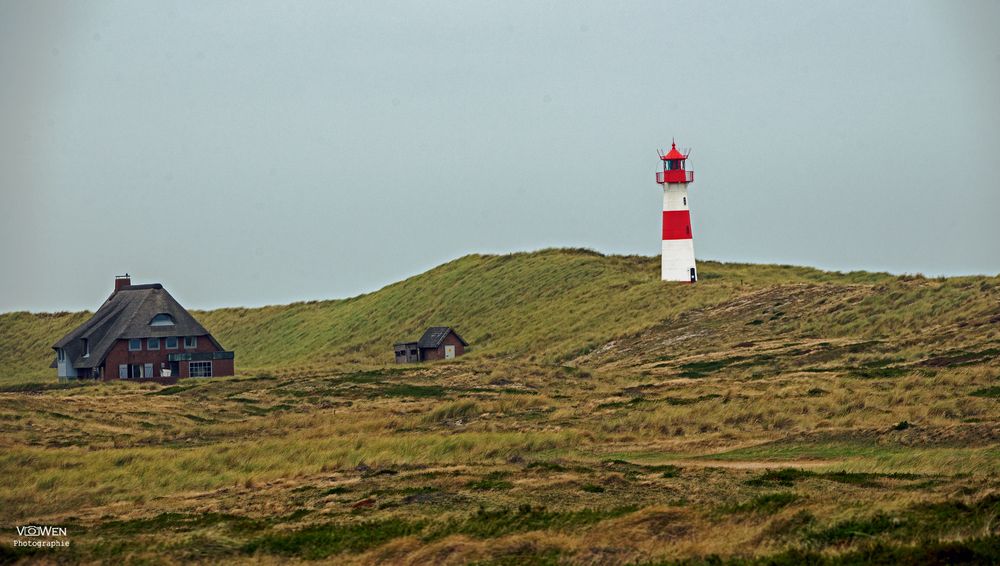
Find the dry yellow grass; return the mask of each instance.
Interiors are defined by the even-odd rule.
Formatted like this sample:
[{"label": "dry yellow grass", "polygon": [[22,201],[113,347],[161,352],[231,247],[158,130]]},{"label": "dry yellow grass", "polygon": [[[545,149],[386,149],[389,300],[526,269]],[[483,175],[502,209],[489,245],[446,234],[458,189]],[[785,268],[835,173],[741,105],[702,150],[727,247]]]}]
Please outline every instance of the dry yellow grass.
[{"label": "dry yellow grass", "polygon": [[[830,275],[793,268],[763,268],[742,285],[731,277],[755,271],[748,266],[722,266],[693,289],[641,283],[607,311],[587,278],[609,273],[622,282],[649,266],[646,258],[604,258],[576,252],[547,252],[586,269],[571,284],[574,310],[553,321],[547,308],[526,322],[530,309],[502,311],[522,318],[483,327],[496,333],[471,355],[455,362],[397,368],[379,363],[375,346],[365,346],[339,361],[302,360],[271,375],[184,381],[175,386],[129,383],[51,389],[17,386],[0,393],[0,526],[0,560],[282,563],[292,560],[326,560],[341,563],[559,563],[594,564],[759,556],[790,564],[818,556],[849,561],[859,552],[889,561],[919,562],[957,555],[997,560],[1000,489],[1000,405],[997,289],[992,278],[929,280],[864,274]],[[13,526],[28,523],[67,525],[72,534],[72,550],[32,553],[9,546]],[[436,276],[470,278],[477,268],[534,275],[515,259],[472,258],[473,266],[445,266]],[[320,318],[342,307],[334,303],[239,315],[244,319],[284,315],[304,325],[300,309]],[[604,316],[614,320],[579,334],[567,329],[548,342],[543,333],[576,315],[592,326]],[[678,301],[647,319],[621,320],[657,301],[657,293]],[[511,337],[518,326],[529,335]]]}]

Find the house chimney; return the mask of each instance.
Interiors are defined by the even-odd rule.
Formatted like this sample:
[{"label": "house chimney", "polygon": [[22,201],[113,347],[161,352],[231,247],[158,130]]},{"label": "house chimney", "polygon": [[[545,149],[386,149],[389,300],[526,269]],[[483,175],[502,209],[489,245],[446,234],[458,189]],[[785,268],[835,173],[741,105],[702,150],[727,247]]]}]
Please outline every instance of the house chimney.
[{"label": "house chimney", "polygon": [[116,292],[120,290],[123,287],[131,285],[130,275],[127,273],[124,275],[120,275],[115,277],[115,286],[114,288]]}]

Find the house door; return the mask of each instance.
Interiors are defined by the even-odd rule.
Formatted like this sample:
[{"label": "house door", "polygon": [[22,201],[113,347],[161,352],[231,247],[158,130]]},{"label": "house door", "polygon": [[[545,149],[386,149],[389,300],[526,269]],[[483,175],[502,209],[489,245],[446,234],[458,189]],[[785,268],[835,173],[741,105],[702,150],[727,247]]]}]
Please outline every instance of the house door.
[{"label": "house door", "polygon": [[455,356],[455,346],[453,345],[445,345],[445,359],[453,359]]},{"label": "house door", "polygon": [[119,378],[122,379],[126,379],[129,377],[128,372],[129,369],[127,364],[120,364],[119,367]]}]

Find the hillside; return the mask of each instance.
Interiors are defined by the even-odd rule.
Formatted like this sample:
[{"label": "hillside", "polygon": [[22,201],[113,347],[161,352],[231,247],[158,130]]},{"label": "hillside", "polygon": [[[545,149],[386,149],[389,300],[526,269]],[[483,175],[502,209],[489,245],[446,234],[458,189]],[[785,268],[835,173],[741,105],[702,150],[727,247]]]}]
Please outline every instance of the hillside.
[{"label": "hillside", "polygon": [[[0,562],[273,564],[315,560],[347,564],[720,564],[999,563],[1000,550],[1000,277],[927,278],[865,273],[838,274],[797,267],[701,263],[702,281],[693,286],[658,282],[656,258],[605,256],[577,249],[500,256],[468,256],[373,293],[345,300],[198,313],[199,318],[238,356],[238,377],[187,380],[166,387],[154,383],[54,384],[47,346],[87,313],[0,315],[0,533]],[[454,324],[475,348],[455,361],[399,366],[391,363],[391,344],[432,324]],[[66,526],[71,548],[41,549],[13,546],[8,535],[24,524]]]},{"label": "hillside", "polygon": [[[372,293],[346,299],[254,308],[226,308],[194,313],[237,357],[237,369],[241,374],[310,372],[348,365],[377,366],[391,362],[391,344],[420,334],[427,325],[453,325],[472,343],[474,356],[515,356],[546,362],[565,361],[619,338],[633,336],[673,320],[682,324],[692,316],[722,316],[717,324],[725,324],[730,307],[738,310],[746,323],[755,319],[755,310],[783,312],[780,319],[771,314],[760,327],[740,325],[729,334],[740,335],[853,337],[869,339],[898,336],[900,332],[924,333],[931,327],[973,323],[997,314],[998,277],[971,277],[929,280],[860,272],[844,274],[787,266],[700,263],[702,281],[694,286],[664,284],[658,280],[658,258],[602,255],[584,250],[548,250],[499,256],[469,255]],[[0,315],[0,384],[53,380],[51,344],[89,315],[85,313],[35,314],[9,313]],[[790,300],[792,310],[779,305]],[[997,337],[986,333],[983,340]]]}]

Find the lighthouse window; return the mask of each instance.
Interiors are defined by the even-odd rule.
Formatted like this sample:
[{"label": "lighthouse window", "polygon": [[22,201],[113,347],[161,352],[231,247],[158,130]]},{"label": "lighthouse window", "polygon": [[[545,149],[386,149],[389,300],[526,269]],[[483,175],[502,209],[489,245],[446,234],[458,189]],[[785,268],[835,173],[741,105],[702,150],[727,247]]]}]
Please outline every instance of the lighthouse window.
[{"label": "lighthouse window", "polygon": [[683,205],[687,206],[686,198],[687,197],[683,197]]}]

